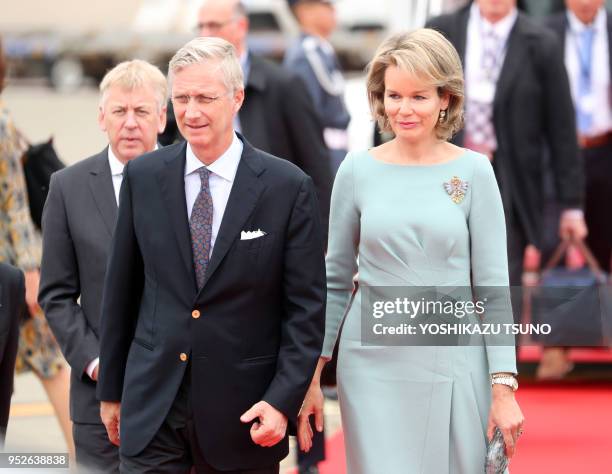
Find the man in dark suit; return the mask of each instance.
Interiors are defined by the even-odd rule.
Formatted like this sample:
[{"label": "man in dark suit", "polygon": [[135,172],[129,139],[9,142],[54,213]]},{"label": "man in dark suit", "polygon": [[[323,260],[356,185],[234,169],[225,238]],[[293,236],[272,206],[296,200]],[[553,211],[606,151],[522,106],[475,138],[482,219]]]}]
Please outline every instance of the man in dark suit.
[{"label": "man in dark suit", "polygon": [[236,50],[242,66],[245,79],[245,101],[236,119],[236,128],[255,147],[293,163],[312,178],[316,189],[325,236],[327,236],[330,198],[333,181],[331,159],[323,138],[323,128],[306,87],[299,76],[249,51],[246,42],[249,29],[249,22],[245,8],[239,0],[204,0],[198,14],[198,28],[200,36],[213,36],[222,38],[231,43]]},{"label": "man in dark suit", "polygon": [[544,146],[548,147],[559,202],[564,210],[560,219],[559,232],[562,238],[584,238],[586,230],[582,213],[583,178],[578,153],[573,110],[568,82],[558,44],[553,34],[542,28],[516,9],[516,0],[478,0],[453,14],[443,15],[429,21],[427,25],[440,31],[453,43],[463,61],[466,86],[466,129],[455,137],[457,144],[480,151],[488,156],[492,161],[501,190],[507,220],[510,285],[521,285],[523,254],[528,243],[538,246],[540,241],[543,206],[542,185]]},{"label": "man in dark suit", "polygon": [[[612,14],[604,9],[604,0],[566,0],[566,10],[546,18],[545,23],[557,35],[568,74],[576,112],[577,132],[586,184],[585,203],[585,218],[589,231],[587,243],[602,269],[609,272],[612,258],[612,221],[610,217],[609,204],[612,199]],[[544,348],[536,374],[541,379],[560,379],[573,367],[569,359],[569,348],[559,347]]]},{"label": "man in dark suit", "polygon": [[109,441],[100,417],[100,407],[95,395],[100,349],[100,315],[103,286],[112,235],[116,220],[119,193],[124,165],[132,159],[157,147],[156,136],[164,128],[167,87],[166,79],[159,69],[143,61],[135,60],[119,64],[107,73],[100,86],[99,125],[108,137],[109,145],[103,151],[53,175],[43,215],[43,251],[39,300],[54,333],[71,368],[71,392],[70,401],[77,462],[89,472],[118,472],[119,460],[117,448]]},{"label": "man in dark suit", "polygon": [[585,207],[585,217],[589,232],[587,242],[602,268],[609,272],[612,256],[612,221],[609,210],[609,204],[612,200],[612,13],[605,10],[604,0],[566,0],[567,10],[547,18],[546,23],[556,34],[562,46],[562,52],[569,78],[576,110],[578,141],[580,145],[586,180]]},{"label": "man in dark suit", "polygon": [[25,290],[24,275],[19,269],[4,263],[0,263],[0,451],[3,447],[8,423],[13,386],[15,366],[19,334],[19,320],[26,310],[25,299]]},{"label": "man in dark suit", "polygon": [[186,142],[169,146],[129,163],[125,168],[120,207],[107,274],[102,313],[100,380],[98,386],[102,417],[112,441],[120,443],[121,472],[188,473],[194,465],[197,473],[279,473],[279,461],[288,454],[287,423],[294,422],[313,374],[322,343],[325,300],[325,275],[321,227],[312,180],[294,165],[255,149],[233,129],[233,120],[243,102],[244,90],[241,67],[231,44],[219,38],[196,38],[179,50],[169,64],[169,77],[178,126]]}]

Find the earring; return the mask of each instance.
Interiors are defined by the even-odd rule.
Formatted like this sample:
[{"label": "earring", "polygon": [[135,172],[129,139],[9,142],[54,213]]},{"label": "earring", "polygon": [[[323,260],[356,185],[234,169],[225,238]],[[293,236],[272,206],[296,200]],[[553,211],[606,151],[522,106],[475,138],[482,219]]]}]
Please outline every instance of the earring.
[{"label": "earring", "polygon": [[446,110],[440,110],[439,117],[439,123],[443,123],[445,121],[446,117]]}]

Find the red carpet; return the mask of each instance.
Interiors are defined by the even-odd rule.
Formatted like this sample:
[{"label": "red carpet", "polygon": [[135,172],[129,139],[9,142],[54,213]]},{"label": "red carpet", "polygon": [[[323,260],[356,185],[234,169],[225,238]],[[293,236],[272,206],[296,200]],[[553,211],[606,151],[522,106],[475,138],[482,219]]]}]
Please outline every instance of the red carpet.
[{"label": "red carpet", "polygon": [[[558,386],[525,386],[520,389],[517,397],[526,419],[525,430],[517,450],[517,455],[512,461],[510,467],[511,474],[587,474],[612,473],[612,385],[580,387]],[[328,459],[320,467],[321,474],[346,474],[343,437],[340,431],[328,439],[327,448]]]},{"label": "red carpet", "polygon": [[[569,355],[571,360],[576,363],[612,363],[612,350],[606,349],[572,348]],[[538,362],[542,351],[541,347],[535,346],[524,346],[520,348],[519,357],[519,362]],[[612,472],[612,467],[609,471]]]}]

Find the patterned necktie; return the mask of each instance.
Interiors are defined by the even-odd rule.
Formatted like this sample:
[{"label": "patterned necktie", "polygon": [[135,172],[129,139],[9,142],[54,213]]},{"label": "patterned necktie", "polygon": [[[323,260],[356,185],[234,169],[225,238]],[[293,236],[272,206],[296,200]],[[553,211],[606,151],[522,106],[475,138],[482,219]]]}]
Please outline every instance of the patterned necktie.
[{"label": "patterned necktie", "polygon": [[592,100],[591,94],[592,90],[591,84],[592,68],[592,52],[595,29],[591,27],[587,27],[582,30],[579,35],[578,50],[579,71],[578,92],[578,98],[576,110],[577,122],[578,129],[580,133],[584,134],[589,132],[592,125],[593,116],[592,111],[593,104],[587,102]]},{"label": "patterned necktie", "polygon": [[[497,143],[493,121],[493,105],[492,101],[488,102],[468,98],[466,105],[466,132],[471,142],[476,145],[492,153],[497,149]],[[501,70],[501,40],[492,29],[482,34],[482,52],[481,65],[484,76],[488,82],[496,84]]]},{"label": "patterned necktie", "polygon": [[207,268],[211,251],[213,214],[213,202],[209,185],[209,178],[210,172],[204,166],[197,170],[201,180],[201,189],[194,203],[190,220],[190,225],[193,259],[198,291],[203,287]]}]

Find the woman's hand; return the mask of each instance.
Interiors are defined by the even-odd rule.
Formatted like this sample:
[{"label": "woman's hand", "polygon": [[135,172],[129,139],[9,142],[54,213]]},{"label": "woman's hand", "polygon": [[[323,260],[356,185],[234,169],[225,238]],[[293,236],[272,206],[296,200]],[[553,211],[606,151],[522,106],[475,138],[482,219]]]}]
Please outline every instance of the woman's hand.
[{"label": "woman's hand", "polygon": [[312,448],[312,439],[314,435],[309,417],[314,414],[315,424],[315,429],[319,432],[323,432],[323,413],[324,399],[320,385],[320,380],[321,374],[327,359],[321,357],[318,362],[310,385],[299,413],[298,418],[297,438],[299,447],[302,451],[307,452]]},{"label": "woman's hand", "polygon": [[315,428],[320,433],[323,429],[323,415],[324,397],[319,383],[314,381],[310,386],[306,395],[298,416],[298,424],[297,435],[299,447],[302,451],[307,452],[312,448],[312,439],[314,435],[310,421],[310,416],[314,414]]},{"label": "woman's hand", "polygon": [[508,458],[510,458],[515,454],[518,438],[522,432],[522,427],[525,419],[515,398],[514,393],[510,387],[500,384],[495,384],[492,388],[493,393],[488,425],[487,434],[489,441],[492,439],[495,427],[498,427],[502,433],[506,447],[505,451]]}]

